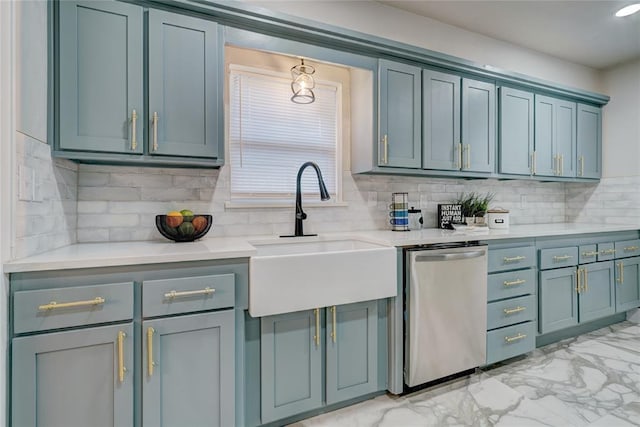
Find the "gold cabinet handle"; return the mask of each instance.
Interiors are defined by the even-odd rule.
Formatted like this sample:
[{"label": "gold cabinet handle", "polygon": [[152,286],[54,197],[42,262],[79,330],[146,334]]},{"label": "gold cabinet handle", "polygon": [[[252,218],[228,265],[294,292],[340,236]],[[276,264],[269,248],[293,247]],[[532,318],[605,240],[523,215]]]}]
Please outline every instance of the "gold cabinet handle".
[{"label": "gold cabinet handle", "polygon": [[154,152],[158,150],[158,125],[159,117],[157,112],[154,112],[152,117],[153,137],[153,142],[152,151],[155,151]]},{"label": "gold cabinet handle", "polygon": [[564,161],[564,156],[562,153],[559,157],[559,175],[562,176],[564,175],[564,169],[563,165]]},{"label": "gold cabinet handle", "polygon": [[457,143],[456,146],[456,163],[455,168],[458,169],[462,169],[463,148],[463,147],[462,143]]},{"label": "gold cabinet handle", "polygon": [[576,279],[576,287],[575,289],[578,294],[580,293],[581,285],[580,281],[581,283],[580,277],[581,269],[579,268],[575,271]]},{"label": "gold cabinet handle", "polygon": [[137,147],[137,135],[136,137],[137,132],[136,128],[137,120],[137,114],[135,109],[133,109],[132,112],[131,116],[131,120],[132,124],[131,129],[132,134],[131,139],[131,151],[135,151]]},{"label": "gold cabinet handle", "polygon": [[536,151],[533,151],[531,154],[531,175],[535,175],[536,173]]},{"label": "gold cabinet handle", "polygon": [[105,303],[105,299],[101,297],[97,297],[91,300],[78,301],[63,303],[57,303],[56,301],[52,301],[47,304],[41,305],[38,308],[38,310],[43,311],[58,309],[77,307],[101,305]]},{"label": "gold cabinet handle", "polygon": [[153,336],[156,330],[152,327],[147,328],[147,355],[148,375],[149,377],[153,376],[155,363],[153,359]]},{"label": "gold cabinet handle", "polygon": [[615,254],[616,250],[614,249],[603,249],[605,250],[601,250],[601,254],[605,254],[609,255],[611,254]]},{"label": "gold cabinet handle", "polygon": [[562,255],[560,256],[553,256],[553,260],[556,262],[561,261],[565,261],[570,259],[574,257],[571,255]]},{"label": "gold cabinet handle", "polygon": [[312,311],[314,312],[315,320],[315,334],[313,337],[316,346],[319,347],[320,345],[320,321],[319,310],[320,309],[316,308]]},{"label": "gold cabinet handle", "polygon": [[388,137],[386,133],[382,138],[381,141],[382,147],[382,151],[381,160],[383,164],[388,164]]},{"label": "gold cabinet handle", "polygon": [[469,169],[471,169],[471,145],[469,144],[467,144],[467,164],[466,168]]},{"label": "gold cabinet handle", "polygon": [[505,263],[521,261],[527,258],[524,256],[516,256],[514,257],[504,257],[503,260]]},{"label": "gold cabinet handle", "polygon": [[526,307],[518,306],[517,307],[510,309],[504,309],[504,314],[508,315],[524,311],[525,309],[526,311]]},{"label": "gold cabinet handle", "polygon": [[586,268],[583,268],[583,276],[584,292],[588,292],[588,272]]},{"label": "gold cabinet handle", "polygon": [[126,371],[126,367],[124,365],[124,340],[126,336],[125,332],[119,331],[117,336],[118,356],[118,379],[120,383],[124,383],[124,376]]},{"label": "gold cabinet handle", "polygon": [[517,279],[513,281],[504,281],[503,284],[505,286],[510,286],[519,285],[527,282],[526,281],[525,279]]},{"label": "gold cabinet handle", "polygon": [[505,342],[508,343],[513,343],[513,342],[521,340],[527,337],[527,335],[526,334],[518,333],[517,335],[509,337],[510,336],[506,336],[505,338]]},{"label": "gold cabinet handle", "polygon": [[599,255],[597,251],[590,251],[588,252],[583,252],[582,255],[584,257],[591,257]]},{"label": "gold cabinet handle", "polygon": [[630,252],[637,251],[640,247],[638,246],[628,246],[630,247],[625,247],[622,249],[626,252]]},{"label": "gold cabinet handle", "polygon": [[172,290],[164,294],[164,299],[172,299],[180,297],[196,296],[201,295],[209,295],[214,293],[216,290],[209,287],[200,290],[184,291],[180,291]]},{"label": "gold cabinet handle", "polygon": [[578,175],[581,176],[585,175],[584,174],[584,156],[579,156],[578,160],[580,164],[579,167],[579,171]]},{"label": "gold cabinet handle", "polygon": [[331,336],[333,343],[336,343],[337,339],[337,333],[336,314],[336,306],[332,306],[331,308],[332,316],[332,329]]},{"label": "gold cabinet handle", "polygon": [[622,261],[618,263],[619,272],[618,281],[621,284],[625,283],[624,282],[624,268],[623,263]]}]

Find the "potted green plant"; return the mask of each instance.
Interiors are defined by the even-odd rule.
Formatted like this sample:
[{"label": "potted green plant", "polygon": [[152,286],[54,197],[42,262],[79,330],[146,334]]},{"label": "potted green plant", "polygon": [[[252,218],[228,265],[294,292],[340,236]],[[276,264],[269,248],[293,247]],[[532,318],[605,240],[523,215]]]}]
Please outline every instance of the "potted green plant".
[{"label": "potted green plant", "polygon": [[494,197],[494,193],[488,193],[483,195],[473,192],[468,193],[463,193],[453,202],[461,205],[462,215],[468,225],[476,223],[484,223],[484,216],[488,208],[489,204]]}]

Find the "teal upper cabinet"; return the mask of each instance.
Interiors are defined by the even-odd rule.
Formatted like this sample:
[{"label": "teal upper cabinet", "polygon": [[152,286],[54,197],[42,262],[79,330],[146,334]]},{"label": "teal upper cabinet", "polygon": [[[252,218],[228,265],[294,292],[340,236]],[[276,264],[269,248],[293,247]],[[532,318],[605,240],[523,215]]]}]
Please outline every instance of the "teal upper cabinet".
[{"label": "teal upper cabinet", "polygon": [[422,141],[421,130],[421,71],[419,67],[383,60],[379,60],[379,139],[378,162],[379,166],[392,167],[421,168],[421,145]]},{"label": "teal upper cabinet", "polygon": [[595,178],[597,179],[601,177],[602,151],[602,124],[601,108],[583,104],[577,104],[577,177],[586,178]]},{"label": "teal upper cabinet", "polygon": [[112,2],[92,2],[60,1],[59,6],[60,29],[59,58],[59,118],[60,122],[59,148],[65,150],[78,150],[100,152],[141,154],[143,150],[143,130],[142,121],[145,116],[143,97],[143,8],[128,3]]},{"label": "teal upper cabinet", "polygon": [[499,114],[500,120],[499,153],[499,172],[506,174],[529,175],[533,173],[532,166],[532,158],[534,139],[534,97],[533,93],[502,86],[500,92]]},{"label": "teal upper cabinet", "polygon": [[451,170],[460,170],[462,166],[462,157],[460,133],[460,92],[461,80],[460,76],[429,70],[423,70],[423,102],[424,106],[423,129],[424,144],[423,159],[423,168],[428,169]]},{"label": "teal upper cabinet", "polygon": [[494,172],[495,142],[496,103],[495,84],[462,78],[462,151],[463,155],[462,170],[478,172]]},{"label": "teal upper cabinet", "polygon": [[[54,155],[80,161],[110,163],[212,167],[223,165],[222,89],[223,85],[221,40],[218,23],[180,14],[145,8],[129,3],[113,1],[60,1],[58,33],[58,119]],[[148,13],[148,22],[144,20],[144,13]]]},{"label": "teal upper cabinet", "polygon": [[214,22],[151,9],[149,13],[149,111],[148,123],[150,131],[149,142],[149,152],[156,154],[218,158],[219,125],[218,100],[220,90],[218,84],[219,51],[218,44],[218,25]]},{"label": "teal upper cabinet", "polygon": [[535,145],[534,174],[541,176],[568,177],[576,177],[576,103],[545,96],[535,95]]},{"label": "teal upper cabinet", "polygon": [[423,70],[423,103],[424,107],[423,126],[424,149],[423,154],[423,168],[427,169],[471,171],[476,172],[494,172],[495,131],[495,85],[489,83],[463,78],[457,75],[430,70]]}]

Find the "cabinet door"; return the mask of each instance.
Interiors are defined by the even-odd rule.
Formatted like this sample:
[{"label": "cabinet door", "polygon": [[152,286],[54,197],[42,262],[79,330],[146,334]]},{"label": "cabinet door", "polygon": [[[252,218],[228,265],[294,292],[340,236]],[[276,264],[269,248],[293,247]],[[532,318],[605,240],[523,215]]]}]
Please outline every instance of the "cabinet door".
[{"label": "cabinet door", "polygon": [[[76,427],[133,426],[133,326],[129,323],[125,324],[15,338],[12,343],[12,425],[18,427],[55,426]],[[129,369],[120,381],[120,367]],[[118,338],[120,333],[124,333],[121,346]]]},{"label": "cabinet door", "polygon": [[578,322],[578,301],[576,289],[576,270],[575,266],[551,270],[541,271],[539,279],[539,330],[541,334],[546,333],[576,325]]},{"label": "cabinet door", "polygon": [[458,76],[430,70],[423,70],[423,94],[424,114],[422,119],[424,144],[423,159],[423,169],[458,170],[462,167],[461,161],[460,116],[460,90],[461,78]]},{"label": "cabinet door", "polygon": [[576,176],[587,178],[601,178],[602,150],[602,122],[601,109],[596,107],[582,104],[577,104],[577,171]]},{"label": "cabinet door", "polygon": [[554,146],[555,134],[555,100],[549,97],[537,95],[535,97],[535,174],[541,176],[557,176],[558,172],[557,157]]},{"label": "cabinet door", "polygon": [[640,257],[634,257],[632,258],[620,259],[615,262],[616,303],[616,312],[621,312],[636,308],[640,306]]},{"label": "cabinet door", "polygon": [[[60,1],[59,6],[59,143],[59,147],[64,150],[75,150],[120,153],[143,153],[143,126],[145,114],[143,104],[143,15],[141,7],[122,2]],[[133,109],[137,115],[135,126],[132,117]]]},{"label": "cabinet door", "polygon": [[581,289],[579,297],[579,322],[585,322],[615,314],[614,264],[613,261],[607,261],[584,265],[578,267],[584,270],[581,281]]},{"label": "cabinet door", "polygon": [[462,169],[477,172],[494,172],[495,140],[495,84],[467,79],[463,79],[462,84],[462,133],[463,155]]},{"label": "cabinet door", "polygon": [[261,406],[262,424],[317,408],[322,405],[322,350],[320,310],[317,309],[264,317],[261,320]]},{"label": "cabinet door", "polygon": [[326,343],[326,403],[331,404],[360,396],[377,391],[378,387],[377,380],[377,341],[378,301],[373,301],[330,307],[326,309],[327,324]]},{"label": "cabinet door", "polygon": [[421,168],[421,147],[422,143],[421,130],[422,113],[421,108],[421,79],[420,68],[412,66],[388,61],[380,60],[379,67],[379,165],[392,167]]},{"label": "cabinet door", "polygon": [[149,152],[153,154],[215,158],[219,156],[219,142],[222,138],[220,114],[218,106],[220,94],[218,88],[221,87],[220,52],[218,41],[218,25],[214,22],[151,9],[149,15]]},{"label": "cabinet door", "polygon": [[218,312],[143,321],[143,426],[153,427],[184,426],[229,426],[235,424],[235,365],[234,312],[230,310]]},{"label": "cabinet door", "polygon": [[499,172],[507,174],[530,175],[532,171],[532,160],[531,155],[533,151],[534,137],[534,97],[532,93],[506,87],[500,87],[499,138]]},{"label": "cabinet door", "polygon": [[559,176],[568,177],[576,177],[576,146],[577,142],[576,129],[576,103],[562,100],[555,100],[555,152],[558,157],[559,167]]}]

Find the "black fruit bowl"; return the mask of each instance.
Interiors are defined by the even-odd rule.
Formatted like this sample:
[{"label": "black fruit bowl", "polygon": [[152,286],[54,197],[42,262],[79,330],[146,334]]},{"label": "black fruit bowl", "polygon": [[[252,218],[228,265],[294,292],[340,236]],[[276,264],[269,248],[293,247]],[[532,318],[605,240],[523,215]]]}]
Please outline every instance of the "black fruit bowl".
[{"label": "black fruit bowl", "polygon": [[165,237],[176,242],[191,242],[204,236],[210,229],[212,225],[212,215],[206,215],[194,214],[193,216],[187,217],[170,217],[167,221],[167,215],[156,215],[156,226],[159,232]]}]

